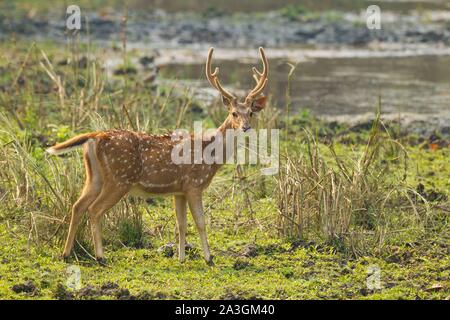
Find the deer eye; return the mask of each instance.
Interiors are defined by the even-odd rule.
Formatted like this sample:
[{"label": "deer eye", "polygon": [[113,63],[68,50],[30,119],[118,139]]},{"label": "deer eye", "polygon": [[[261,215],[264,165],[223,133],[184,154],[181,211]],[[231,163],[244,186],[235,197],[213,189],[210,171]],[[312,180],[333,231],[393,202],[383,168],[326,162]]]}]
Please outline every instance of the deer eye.
[{"label": "deer eye", "polygon": [[232,112],[232,116],[234,117],[238,117],[238,114],[236,112]]},{"label": "deer eye", "polygon": [[251,118],[253,116],[253,112],[250,112],[249,116],[250,115]]}]

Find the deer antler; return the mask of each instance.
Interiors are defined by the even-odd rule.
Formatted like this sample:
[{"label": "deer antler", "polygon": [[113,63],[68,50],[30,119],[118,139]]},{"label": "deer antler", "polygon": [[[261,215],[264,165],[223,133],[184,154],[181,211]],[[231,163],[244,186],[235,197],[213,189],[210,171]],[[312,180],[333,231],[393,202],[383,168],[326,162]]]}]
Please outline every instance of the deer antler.
[{"label": "deer antler", "polygon": [[254,67],[252,68],[253,72],[253,77],[256,81],[256,85],[254,89],[248,94],[245,100],[248,102],[252,100],[263,91],[266,86],[268,82],[268,72],[269,66],[268,61],[265,55],[264,49],[261,46],[259,49],[261,57],[263,64],[263,70],[264,71],[260,72]]},{"label": "deer antler", "polygon": [[210,84],[216,89],[225,97],[231,100],[235,98],[235,96],[226,90],[222,87],[218,78],[219,70],[217,66],[213,74],[211,71],[212,57],[214,49],[212,46],[209,50],[207,59],[206,64],[206,76],[209,81]]}]

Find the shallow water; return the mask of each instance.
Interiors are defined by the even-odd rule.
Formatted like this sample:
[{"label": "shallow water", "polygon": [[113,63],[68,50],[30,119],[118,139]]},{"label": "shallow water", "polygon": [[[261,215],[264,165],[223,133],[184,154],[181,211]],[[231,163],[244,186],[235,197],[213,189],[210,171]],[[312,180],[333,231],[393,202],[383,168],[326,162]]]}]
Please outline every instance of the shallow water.
[{"label": "shallow water", "polygon": [[[299,63],[291,83],[291,95],[294,108],[306,107],[318,116],[349,116],[373,112],[378,104],[379,97],[381,97],[383,113],[393,114],[404,113],[450,116],[450,55],[439,56],[425,55],[426,56],[343,58],[336,59],[328,58],[322,58],[312,59]],[[222,61],[216,60],[216,64],[221,66],[220,78],[225,86],[237,90],[250,88],[253,84],[251,76],[251,65],[247,63],[230,61]],[[275,59],[270,61],[270,79],[267,91],[279,107],[284,107],[286,99],[287,75],[290,68],[283,59]],[[199,63],[173,64],[162,67],[162,74],[175,75],[181,80],[200,80],[201,86],[207,86],[204,76],[204,65]]]}]

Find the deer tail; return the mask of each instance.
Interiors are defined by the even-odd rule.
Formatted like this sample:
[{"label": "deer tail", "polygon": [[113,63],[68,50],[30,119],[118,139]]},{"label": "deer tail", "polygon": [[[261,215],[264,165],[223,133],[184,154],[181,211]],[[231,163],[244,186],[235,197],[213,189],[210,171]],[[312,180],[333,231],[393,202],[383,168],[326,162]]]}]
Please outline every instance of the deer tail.
[{"label": "deer tail", "polygon": [[56,155],[65,153],[73,149],[81,146],[87,141],[92,138],[96,137],[98,134],[98,132],[91,132],[93,133],[88,133],[79,135],[72,138],[64,142],[55,145],[47,149],[46,152],[52,155]]}]

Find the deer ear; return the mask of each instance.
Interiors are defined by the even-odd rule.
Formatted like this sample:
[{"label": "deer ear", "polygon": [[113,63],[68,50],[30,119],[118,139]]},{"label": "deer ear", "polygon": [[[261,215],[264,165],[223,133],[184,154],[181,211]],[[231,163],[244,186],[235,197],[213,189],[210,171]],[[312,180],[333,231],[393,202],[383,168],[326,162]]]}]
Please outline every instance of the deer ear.
[{"label": "deer ear", "polygon": [[253,101],[252,104],[251,108],[253,112],[258,112],[262,110],[265,106],[267,101],[267,97],[265,96],[263,96]]}]

